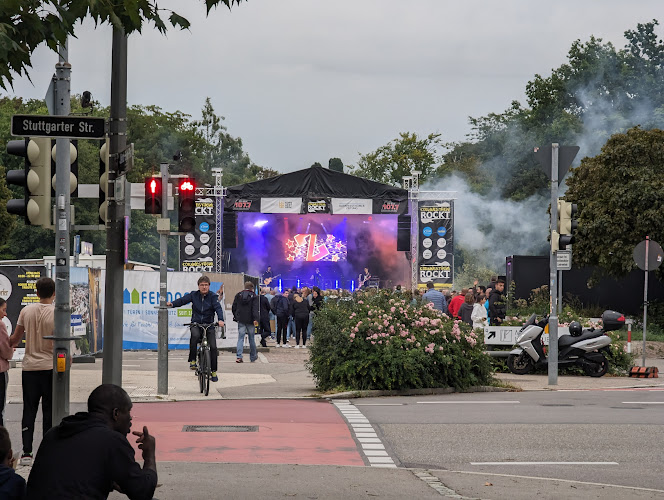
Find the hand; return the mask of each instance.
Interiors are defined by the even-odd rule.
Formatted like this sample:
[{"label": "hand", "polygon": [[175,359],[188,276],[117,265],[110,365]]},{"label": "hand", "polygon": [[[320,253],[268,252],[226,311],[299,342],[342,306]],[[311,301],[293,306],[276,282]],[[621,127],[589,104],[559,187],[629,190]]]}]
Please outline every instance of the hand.
[{"label": "hand", "polygon": [[167,302],[166,305],[167,307],[171,307],[173,306],[172,302]]},{"label": "hand", "polygon": [[156,442],[154,437],[150,435],[146,426],[144,426],[142,432],[138,431],[133,431],[132,434],[138,436],[136,443],[138,443],[138,448],[142,450],[142,455],[144,460],[154,459],[155,451],[155,446]]},{"label": "hand", "polygon": [[219,327],[223,327],[224,325],[224,321],[219,321],[218,323]]},{"label": "hand", "polygon": [[255,327],[256,325],[256,328],[259,324],[258,321],[254,321],[253,323]]}]

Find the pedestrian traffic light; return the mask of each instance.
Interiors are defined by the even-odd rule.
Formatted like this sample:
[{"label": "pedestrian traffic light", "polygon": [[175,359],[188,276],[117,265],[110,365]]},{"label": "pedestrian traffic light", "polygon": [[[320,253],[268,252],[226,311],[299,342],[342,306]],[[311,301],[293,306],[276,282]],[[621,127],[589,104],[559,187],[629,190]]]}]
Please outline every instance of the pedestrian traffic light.
[{"label": "pedestrian traffic light", "polygon": [[179,195],[178,216],[178,232],[191,232],[195,226],[195,180],[192,178],[186,178],[179,181],[178,191]]},{"label": "pedestrian traffic light", "polygon": [[573,244],[575,240],[575,232],[578,226],[578,222],[574,218],[578,210],[578,208],[576,204],[560,199],[558,201],[558,233],[560,234],[559,247],[562,250],[566,249],[567,245]]},{"label": "pedestrian traffic light", "polygon": [[560,236],[558,232],[554,230],[552,233],[551,240],[551,245],[552,253],[558,252],[559,248],[559,244]]},{"label": "pedestrian traffic light", "polygon": [[[70,195],[72,199],[78,197],[78,140],[70,140]],[[54,140],[51,155],[51,162],[52,184],[51,196],[55,199],[56,175],[56,153],[57,147]]]},{"label": "pedestrian traffic light", "polygon": [[51,228],[51,164],[50,160],[51,140],[47,138],[37,138],[31,139],[27,138],[23,140],[12,140],[7,143],[7,154],[24,157],[24,170],[12,170],[7,172],[7,183],[22,186],[24,190],[24,198],[8,200],[7,205],[8,213],[24,216],[25,225],[40,225],[46,228]]},{"label": "pedestrian traffic light", "polygon": [[108,177],[110,157],[109,156],[110,146],[108,137],[105,139],[100,141],[99,157],[100,155],[99,165],[99,224],[104,225],[108,222],[108,203],[107,199],[108,193]]},{"label": "pedestrian traffic light", "polygon": [[151,214],[162,215],[162,181],[161,177],[147,177],[145,180],[145,214]]}]

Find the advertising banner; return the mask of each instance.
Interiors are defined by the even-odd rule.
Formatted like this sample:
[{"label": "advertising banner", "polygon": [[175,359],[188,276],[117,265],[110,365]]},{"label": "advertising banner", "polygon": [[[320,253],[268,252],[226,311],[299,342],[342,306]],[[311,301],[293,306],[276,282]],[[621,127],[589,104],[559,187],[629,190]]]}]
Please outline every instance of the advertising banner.
[{"label": "advertising banner", "polygon": [[418,201],[418,255],[417,259],[418,267],[418,288],[424,288],[428,282],[433,282],[436,289],[453,287],[453,201]]},{"label": "advertising banner", "polygon": [[[147,271],[125,271],[124,278],[125,287],[124,296],[123,349],[157,349],[158,341],[159,272]],[[188,349],[190,335],[189,328],[183,324],[191,322],[191,304],[178,308],[168,309],[168,324],[169,332],[168,345],[169,349]],[[167,301],[171,302],[187,293],[198,289],[197,280],[203,274],[192,272],[168,272],[167,281],[168,296]]]},{"label": "advertising banner", "polygon": [[399,201],[387,199],[373,199],[373,214],[393,214],[402,215],[407,213],[408,209],[408,204],[407,200]]},{"label": "advertising banner", "polygon": [[216,232],[215,199],[207,197],[196,199],[195,215],[196,223],[194,230],[180,237],[180,253],[181,263],[180,270],[186,272],[215,272],[216,248]]},{"label": "advertising banner", "polygon": [[241,198],[229,197],[225,199],[225,211],[244,212],[260,212],[260,200],[257,198]]},{"label": "advertising banner", "polygon": [[312,214],[319,213],[330,213],[330,202],[329,198],[314,198],[307,200],[306,213]]},{"label": "advertising banner", "polygon": [[302,205],[302,198],[261,198],[260,212],[265,213],[292,213],[297,214],[301,213]]},{"label": "advertising banner", "polygon": [[331,208],[333,214],[373,214],[372,199],[342,198],[331,198]]}]

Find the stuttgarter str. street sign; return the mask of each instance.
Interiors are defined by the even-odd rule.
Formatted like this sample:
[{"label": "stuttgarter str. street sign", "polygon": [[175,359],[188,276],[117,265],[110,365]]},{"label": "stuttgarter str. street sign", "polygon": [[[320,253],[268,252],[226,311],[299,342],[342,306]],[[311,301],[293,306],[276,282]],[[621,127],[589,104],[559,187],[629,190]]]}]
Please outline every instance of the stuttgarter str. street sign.
[{"label": "stuttgarter str. street sign", "polygon": [[11,123],[11,132],[13,136],[28,137],[42,137],[59,138],[82,139],[102,139],[105,135],[105,119],[94,117],[70,116],[28,115],[13,115]]}]

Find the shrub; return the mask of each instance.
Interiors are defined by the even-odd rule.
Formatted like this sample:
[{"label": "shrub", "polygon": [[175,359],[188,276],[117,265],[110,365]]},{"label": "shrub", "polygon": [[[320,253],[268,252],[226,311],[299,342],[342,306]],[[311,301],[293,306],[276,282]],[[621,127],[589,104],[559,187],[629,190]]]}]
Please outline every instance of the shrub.
[{"label": "shrub", "polygon": [[393,294],[385,290],[356,293],[353,300],[328,301],[316,315],[313,330],[315,341],[312,345],[308,367],[321,390],[341,388],[351,390],[450,387],[461,389],[476,385],[486,385],[492,382],[490,357],[483,353],[483,342],[469,326],[452,320],[427,304],[413,303],[404,295]]}]

